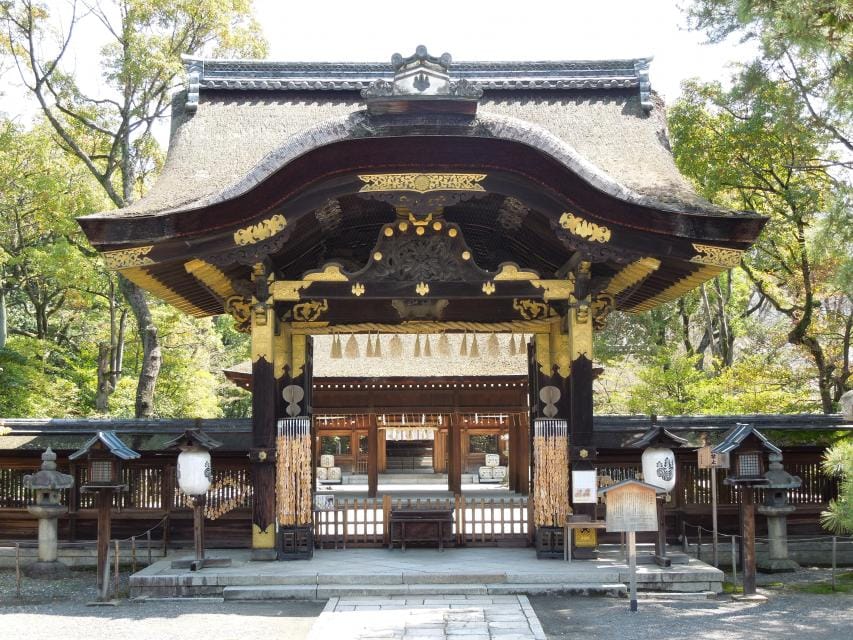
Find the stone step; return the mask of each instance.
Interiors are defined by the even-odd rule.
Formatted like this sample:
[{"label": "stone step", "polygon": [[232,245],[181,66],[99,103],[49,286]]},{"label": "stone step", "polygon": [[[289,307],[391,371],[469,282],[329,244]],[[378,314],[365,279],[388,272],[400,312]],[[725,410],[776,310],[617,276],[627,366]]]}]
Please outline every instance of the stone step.
[{"label": "stone step", "polygon": [[308,585],[228,586],[223,589],[222,596],[225,601],[292,600],[323,600],[335,597],[366,597],[475,595],[556,594],[621,597],[627,593],[627,587],[622,583],[589,582],[591,583],[544,583],[516,584],[496,583],[454,583],[363,585],[328,584]]}]

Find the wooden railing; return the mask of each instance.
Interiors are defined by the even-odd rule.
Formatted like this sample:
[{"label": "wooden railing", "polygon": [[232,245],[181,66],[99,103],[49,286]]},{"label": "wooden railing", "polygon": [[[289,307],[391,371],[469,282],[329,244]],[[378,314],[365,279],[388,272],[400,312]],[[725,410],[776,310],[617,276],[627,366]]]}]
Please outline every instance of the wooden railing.
[{"label": "wooden railing", "polygon": [[381,498],[337,498],[333,510],[316,510],[314,514],[314,530],[315,542],[319,548],[378,547],[388,544],[390,514],[393,509],[410,509],[417,510],[440,509],[453,511],[453,534],[457,545],[486,546],[524,546],[528,544],[530,529],[528,525],[529,505],[526,497],[486,498],[393,498],[385,496]]}]

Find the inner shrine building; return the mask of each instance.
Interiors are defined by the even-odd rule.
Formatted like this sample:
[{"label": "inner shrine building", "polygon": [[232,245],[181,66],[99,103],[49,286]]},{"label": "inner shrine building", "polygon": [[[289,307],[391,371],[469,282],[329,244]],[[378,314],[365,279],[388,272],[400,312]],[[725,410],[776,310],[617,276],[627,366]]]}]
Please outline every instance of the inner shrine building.
[{"label": "inner shrine building", "polygon": [[[614,310],[637,314],[674,299],[739,263],[767,220],[752,213],[723,210],[700,197],[676,168],[668,145],[663,104],[649,87],[649,59],[542,62],[457,62],[419,47],[411,57],[395,54],[389,63],[286,63],[266,61],[186,59],[187,88],[174,96],[170,148],[161,176],[145,197],[120,210],[82,217],[78,222],[108,265],[148,292],[197,318],[229,313],[241,330],[252,332],[251,364],[228,371],[230,379],[252,390],[253,549],[273,549],[277,527],[308,525],[318,482],[364,475],[369,496],[378,495],[381,476],[406,467],[447,476],[448,491],[459,494],[465,481],[497,481],[540,502],[568,500],[567,470],[594,469],[596,454],[593,426],[594,333]],[[558,430],[541,433],[543,439],[564,433],[564,458],[537,458],[535,425],[541,421]],[[569,511],[588,514],[591,504],[555,507],[554,525]],[[467,369],[454,368],[449,361],[467,358]],[[369,371],[382,361],[381,376]]]}]

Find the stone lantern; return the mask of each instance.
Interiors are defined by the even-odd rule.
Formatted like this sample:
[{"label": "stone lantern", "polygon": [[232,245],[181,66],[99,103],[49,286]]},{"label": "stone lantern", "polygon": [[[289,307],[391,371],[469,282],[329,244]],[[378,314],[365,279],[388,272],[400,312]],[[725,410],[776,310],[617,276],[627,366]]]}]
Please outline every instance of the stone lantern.
[{"label": "stone lantern", "polygon": [[24,486],[35,493],[36,504],[28,506],[28,511],[39,520],[38,543],[38,561],[29,565],[26,569],[27,576],[38,578],[48,578],[59,577],[67,573],[68,568],[58,560],[58,518],[68,510],[60,501],[60,490],[72,488],[75,479],[70,475],[61,473],[56,470],[56,455],[49,447],[42,455],[42,465],[40,470],[33,474],[24,476]]},{"label": "stone lantern", "polygon": [[758,568],[768,573],[794,571],[800,566],[788,557],[787,536],[787,516],[795,510],[795,506],[787,504],[787,490],[801,486],[801,479],[786,472],[782,466],[782,454],[770,453],[769,458],[769,469],[764,475],[768,482],[765,486],[765,496],[764,503],[756,508],[758,513],[767,516],[769,549],[768,558],[758,561]]}]

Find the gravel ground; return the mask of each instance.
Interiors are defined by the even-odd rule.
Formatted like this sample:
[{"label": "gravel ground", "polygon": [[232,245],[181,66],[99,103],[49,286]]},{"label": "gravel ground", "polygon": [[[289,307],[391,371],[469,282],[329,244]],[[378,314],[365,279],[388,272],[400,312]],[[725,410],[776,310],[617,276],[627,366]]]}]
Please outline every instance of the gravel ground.
[{"label": "gravel ground", "polygon": [[[90,640],[95,632],[98,640],[142,640],[179,638],[183,640],[304,640],[325,603],[319,602],[226,603],[219,601],[149,601],[141,604],[122,599],[117,606],[86,607],[96,597],[93,571],[73,572],[70,578],[55,582],[24,579],[21,598],[16,598],[14,572],[0,569],[0,635],[1,639],[54,640]],[[545,596],[529,598],[549,639],[567,638],[629,640],[635,639],[772,640],[791,638],[814,640],[851,640],[853,633],[853,594],[814,595],[777,586],[779,582],[796,585],[829,579],[826,569],[805,569],[794,574],[759,576],[760,591],[769,597],[766,603],[736,602],[724,595],[715,600],[662,601],[640,600],[638,613],[629,612],[627,599]]]},{"label": "gravel ground", "polygon": [[791,574],[757,574],[758,592],[769,599],[763,603],[735,601],[723,594],[714,600],[640,600],[637,613],[630,613],[628,600],[623,599],[546,596],[529,598],[549,639],[556,640],[579,638],[586,640],[643,640],[655,638],[694,640],[773,640],[797,638],[803,640],[853,640],[853,594],[843,593],[821,595],[797,592],[789,586],[830,580],[830,571],[820,568],[807,568]]}]

